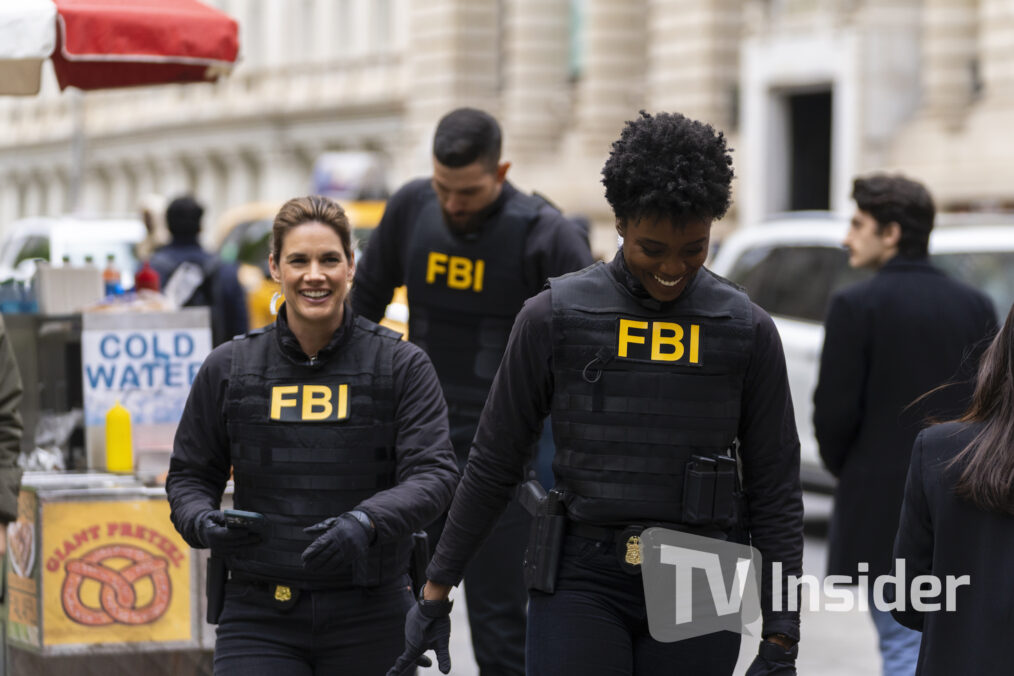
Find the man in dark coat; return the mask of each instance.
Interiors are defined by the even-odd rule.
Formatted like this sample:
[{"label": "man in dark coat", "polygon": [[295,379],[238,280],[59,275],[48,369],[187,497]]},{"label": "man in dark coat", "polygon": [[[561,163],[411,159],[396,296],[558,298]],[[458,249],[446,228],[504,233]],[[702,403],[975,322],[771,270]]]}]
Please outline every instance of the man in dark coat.
[{"label": "man in dark coat", "polygon": [[[511,163],[501,159],[502,132],[498,122],[487,112],[461,107],[442,117],[433,136],[433,176],[410,181],[392,196],[357,268],[351,301],[355,313],[379,322],[396,286],[406,285],[410,313],[408,339],[423,349],[433,362],[447,400],[451,439],[461,468],[465,465],[489,389],[506,348],[514,319],[526,299],[540,292],[548,278],[579,270],[593,263],[585,232],[542,198],[519,191],[506,177]],[[524,675],[527,594],[521,572],[530,523],[526,511],[514,500],[465,574],[468,613],[476,661],[482,675],[519,676]],[[444,525],[442,519],[428,529],[434,548]]]},{"label": "man in dark coat", "polygon": [[[893,542],[898,523],[906,475],[914,439],[929,418],[944,419],[958,415],[966,406],[971,392],[970,372],[997,325],[992,302],[982,293],[950,278],[928,262],[927,249],[936,209],[925,186],[899,176],[876,175],[855,180],[853,194],[857,207],[844,243],[849,250],[851,267],[871,267],[879,271],[870,279],[843,289],[832,298],[825,326],[825,339],[814,403],[814,426],[823,461],[838,481],[830,532],[828,574],[853,576],[867,573],[871,580],[890,572]],[[870,605],[878,632],[885,674],[913,674],[921,635],[897,624],[890,614]],[[921,395],[949,383],[946,387],[920,399]]]},{"label": "man in dark coat", "polygon": [[[181,306],[210,306],[213,344],[217,346],[237,335],[246,333],[249,327],[245,292],[238,279],[236,266],[222,261],[214,254],[205,251],[198,242],[204,208],[189,195],[175,198],[169,205],[166,212],[167,226],[172,239],[170,243],[156,250],[150,260],[151,266],[159,275],[163,291],[173,297],[172,288],[178,289],[175,299]],[[174,285],[168,284],[175,277]]]}]

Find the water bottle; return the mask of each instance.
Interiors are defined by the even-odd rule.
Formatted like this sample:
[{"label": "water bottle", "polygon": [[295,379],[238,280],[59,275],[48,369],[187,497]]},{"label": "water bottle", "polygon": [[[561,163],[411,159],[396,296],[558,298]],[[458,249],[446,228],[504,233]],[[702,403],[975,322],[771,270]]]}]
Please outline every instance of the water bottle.
[{"label": "water bottle", "polygon": [[131,422],[129,411],[117,400],[113,407],[107,412],[105,426],[106,448],[106,470],[111,473],[124,473],[128,474],[133,472],[133,456]]},{"label": "water bottle", "polygon": [[102,275],[104,287],[104,292],[106,296],[115,296],[120,295],[124,292],[121,283],[121,275],[115,264],[114,254],[107,254],[107,263]]}]

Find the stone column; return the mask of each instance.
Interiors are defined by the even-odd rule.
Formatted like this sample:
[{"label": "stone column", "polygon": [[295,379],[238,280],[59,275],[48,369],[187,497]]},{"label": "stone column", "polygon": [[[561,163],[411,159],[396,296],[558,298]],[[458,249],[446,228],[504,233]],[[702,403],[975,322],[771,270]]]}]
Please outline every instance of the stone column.
[{"label": "stone column", "polygon": [[246,154],[242,150],[216,155],[218,163],[222,166],[224,183],[223,191],[225,204],[230,208],[254,201],[258,184],[258,179],[255,168]]},{"label": "stone column", "polygon": [[498,0],[433,0],[411,3],[409,44],[405,54],[405,71],[409,84],[406,88],[406,109],[405,146],[410,151],[403,157],[395,158],[399,165],[395,174],[406,176],[420,171],[429,172],[433,129],[441,116],[457,106],[475,106],[498,116],[500,76],[500,38]]},{"label": "stone column", "polygon": [[923,66],[922,71],[923,111],[931,116],[941,118],[950,126],[957,125],[963,118],[972,98],[972,65],[977,49],[977,22],[976,9],[972,0],[925,0],[923,12],[922,53]]},{"label": "stone column", "polygon": [[[67,192],[68,188],[67,177],[67,172],[65,167],[55,167],[47,177],[49,183],[49,189],[47,195],[46,213],[50,215],[61,215],[66,213],[68,209],[68,197]],[[0,195],[0,202],[4,198]]]},{"label": "stone column", "polygon": [[513,152],[554,152],[568,115],[569,84],[570,0],[511,0],[507,5],[504,69],[503,115],[502,120],[507,147]]},{"label": "stone column", "polygon": [[608,153],[609,145],[618,135],[624,121],[633,118],[645,104],[644,91],[644,73],[646,62],[646,13],[644,0],[630,0],[621,3],[610,0],[586,0],[583,39],[583,71],[579,76],[577,108],[577,131],[584,147],[596,156]]},{"label": "stone column", "polygon": [[0,174],[0,227],[6,228],[20,216],[19,209],[19,204],[21,200],[19,194],[22,189],[22,185],[17,175],[13,172]]},{"label": "stone column", "polygon": [[1006,104],[1014,101],[1014,5],[1008,0],[980,0],[980,58],[985,98],[992,103],[1002,102]]},{"label": "stone column", "polygon": [[259,169],[259,183],[256,193],[256,200],[272,200],[283,201],[297,195],[306,194],[311,170],[303,165],[298,155],[292,148],[276,147],[260,148],[256,159]]},{"label": "stone column", "polygon": [[726,129],[732,122],[735,86],[738,82],[741,0],[648,0],[648,58],[647,106],[652,111],[678,112]]},{"label": "stone column", "polygon": [[93,165],[86,168],[83,179],[82,194],[80,202],[80,209],[85,212],[106,213],[110,211],[110,189],[108,172],[103,166]]},{"label": "stone column", "polygon": [[160,157],[153,162],[153,172],[154,184],[157,192],[165,196],[167,202],[192,190],[184,167],[179,158],[169,157]]}]

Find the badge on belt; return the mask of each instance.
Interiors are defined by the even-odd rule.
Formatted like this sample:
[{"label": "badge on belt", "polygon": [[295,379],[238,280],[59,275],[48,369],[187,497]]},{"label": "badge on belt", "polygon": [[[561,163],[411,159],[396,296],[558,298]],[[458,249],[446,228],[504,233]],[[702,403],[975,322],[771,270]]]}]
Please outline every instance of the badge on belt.
[{"label": "badge on belt", "polygon": [[640,575],[642,560],[640,535],[643,529],[641,526],[630,526],[618,533],[615,548],[620,565],[624,572],[633,575]]},{"label": "badge on belt", "polygon": [[288,611],[295,605],[299,597],[299,590],[286,585],[278,584],[273,586],[272,594],[274,603],[274,607],[282,611]]}]

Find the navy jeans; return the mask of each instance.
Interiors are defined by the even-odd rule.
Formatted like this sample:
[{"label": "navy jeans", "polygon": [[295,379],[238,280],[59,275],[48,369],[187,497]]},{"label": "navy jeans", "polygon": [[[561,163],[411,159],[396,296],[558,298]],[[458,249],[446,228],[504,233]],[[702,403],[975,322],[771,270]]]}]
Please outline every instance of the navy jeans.
[{"label": "navy jeans", "polygon": [[565,541],[555,594],[530,591],[526,658],[529,676],[557,676],[575,674],[586,676],[650,676],[683,674],[695,676],[726,676],[733,673],[740,647],[740,635],[725,631],[672,643],[660,643],[649,636],[641,575],[628,575],[621,569],[612,544],[568,535]]},{"label": "navy jeans", "polygon": [[295,604],[290,609],[281,609],[273,599],[274,588],[264,585],[230,581],[226,588],[226,597],[218,629],[214,659],[215,675],[220,676],[317,676],[336,674],[347,676],[377,676],[386,673],[404,649],[404,618],[413,601],[406,579],[367,589],[358,588],[314,591],[303,590]]}]

